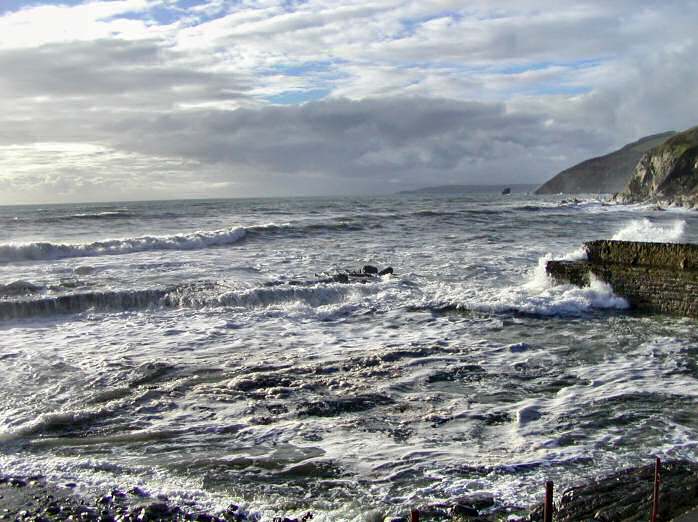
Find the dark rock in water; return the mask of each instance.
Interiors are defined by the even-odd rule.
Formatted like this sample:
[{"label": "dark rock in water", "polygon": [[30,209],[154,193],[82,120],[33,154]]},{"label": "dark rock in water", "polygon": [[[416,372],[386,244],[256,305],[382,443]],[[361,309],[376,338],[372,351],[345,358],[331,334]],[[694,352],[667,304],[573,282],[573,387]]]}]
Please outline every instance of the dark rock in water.
[{"label": "dark rock in water", "polygon": [[453,506],[451,510],[451,516],[468,517],[478,517],[479,515],[478,510],[471,506],[466,504],[460,504],[460,503]]},{"label": "dark rock in water", "polygon": [[452,508],[448,504],[440,503],[421,507],[418,509],[420,516],[425,518],[428,520],[450,520],[451,517],[448,511]]},{"label": "dark rock in water", "polygon": [[469,495],[458,498],[455,502],[453,506],[461,505],[468,506],[479,511],[493,507],[495,503],[494,498],[491,494],[483,493]]},{"label": "dark rock in water", "polygon": [[306,512],[300,519],[295,518],[283,517],[274,517],[272,522],[306,522],[314,518],[314,514],[310,512]]},{"label": "dark rock in water", "polygon": [[[605,478],[591,481],[586,484],[565,490],[556,504],[555,520],[559,522],[568,522],[584,520],[609,521],[624,520],[649,520],[652,506],[652,497],[654,474],[654,463],[643,467],[625,470]],[[698,506],[698,464],[682,461],[663,463],[661,475],[660,498],[658,520],[663,521],[670,520]],[[530,521],[543,520],[543,505],[533,509],[529,517]]]},{"label": "dark rock in water", "polygon": [[149,495],[146,491],[141,488],[137,486],[135,486],[128,490],[128,494],[134,495],[140,497],[148,497]]},{"label": "dark rock in water", "polygon": [[267,287],[274,287],[286,285],[293,286],[310,286],[318,284],[323,284],[340,283],[344,284],[353,283],[365,283],[375,279],[379,276],[395,273],[391,266],[379,271],[377,267],[370,265],[366,265],[359,271],[347,271],[315,273],[315,279],[301,280],[303,279],[280,280],[268,281],[263,284]]},{"label": "dark rock in water", "polygon": [[507,187],[503,189],[501,193],[503,195],[507,195],[511,194],[511,188]]},{"label": "dark rock in water", "polygon": [[17,296],[36,293],[40,291],[41,287],[38,286],[26,281],[15,281],[5,285],[0,285],[0,296]]},{"label": "dark rock in water", "polygon": [[366,411],[377,406],[394,404],[393,400],[387,396],[376,394],[368,394],[351,397],[345,397],[329,399],[308,403],[300,407],[298,412],[299,416],[316,416],[325,417],[339,415],[343,413],[350,413]]},{"label": "dark rock in water", "polygon": [[373,275],[378,274],[378,268],[374,266],[370,265],[365,265],[361,271],[365,274]]},{"label": "dark rock in water", "polygon": [[344,273],[339,273],[332,277],[334,282],[343,283],[349,283],[349,275]]},{"label": "dark rock in water", "polygon": [[167,504],[161,502],[159,503],[153,503],[141,509],[141,515],[152,517],[161,517],[171,513],[171,511]]}]

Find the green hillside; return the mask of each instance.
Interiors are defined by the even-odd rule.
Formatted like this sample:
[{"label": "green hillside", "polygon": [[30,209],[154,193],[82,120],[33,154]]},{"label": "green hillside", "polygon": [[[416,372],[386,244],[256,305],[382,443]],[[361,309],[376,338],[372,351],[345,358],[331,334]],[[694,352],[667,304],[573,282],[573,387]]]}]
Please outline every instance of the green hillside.
[{"label": "green hillside", "polygon": [[632,174],[637,163],[646,152],[663,143],[676,133],[672,131],[645,137],[609,154],[584,161],[559,173],[537,189],[535,194],[580,193],[614,193],[623,190]]}]

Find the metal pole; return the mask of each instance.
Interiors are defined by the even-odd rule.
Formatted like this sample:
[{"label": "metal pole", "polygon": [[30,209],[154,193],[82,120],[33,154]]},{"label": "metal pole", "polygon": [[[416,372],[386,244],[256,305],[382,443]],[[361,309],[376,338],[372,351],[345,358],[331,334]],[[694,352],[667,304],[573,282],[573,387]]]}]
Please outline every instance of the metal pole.
[{"label": "metal pole", "polygon": [[659,457],[656,457],[655,468],[654,480],[653,499],[653,504],[651,516],[651,522],[656,522],[658,514],[659,508],[659,495],[660,477],[661,461]]},{"label": "metal pole", "polygon": [[420,518],[419,513],[419,511],[415,509],[412,509],[410,513],[410,522],[419,522]]},{"label": "metal pole", "polygon": [[546,489],[545,494],[545,498],[543,518],[543,522],[552,522],[553,518],[553,481],[547,481],[545,485]]}]

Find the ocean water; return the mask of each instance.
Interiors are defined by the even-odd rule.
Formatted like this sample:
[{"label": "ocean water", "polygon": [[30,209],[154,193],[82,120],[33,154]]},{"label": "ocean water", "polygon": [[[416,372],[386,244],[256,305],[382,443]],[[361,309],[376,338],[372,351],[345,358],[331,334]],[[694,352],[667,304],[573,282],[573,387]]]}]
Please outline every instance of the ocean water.
[{"label": "ocean water", "polygon": [[[494,495],[498,508],[516,508],[540,499],[546,478],[563,487],[628,466],[651,462],[654,457],[698,459],[698,331],[695,319],[636,314],[602,282],[585,289],[551,283],[542,269],[545,258],[580,258],[582,241],[604,238],[698,242],[698,212],[608,205],[593,198],[572,204],[553,197],[454,194],[450,196],[405,195],[377,198],[256,199],[1,207],[0,212],[0,467],[3,473],[42,473],[59,482],[78,482],[83,493],[136,486],[203,509],[223,508],[233,501],[261,520],[313,511],[318,521],[359,520],[376,509],[388,514],[404,513],[410,507],[481,492]],[[394,267],[394,275],[342,283],[328,280],[328,275],[365,266]]]}]

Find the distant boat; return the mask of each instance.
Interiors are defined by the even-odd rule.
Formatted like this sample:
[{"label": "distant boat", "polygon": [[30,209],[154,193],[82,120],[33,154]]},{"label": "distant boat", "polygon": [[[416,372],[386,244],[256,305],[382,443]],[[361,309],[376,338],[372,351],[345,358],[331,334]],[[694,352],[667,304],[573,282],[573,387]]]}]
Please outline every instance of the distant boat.
[{"label": "distant boat", "polygon": [[501,193],[503,195],[507,195],[511,194],[511,188],[507,187],[503,189]]}]

